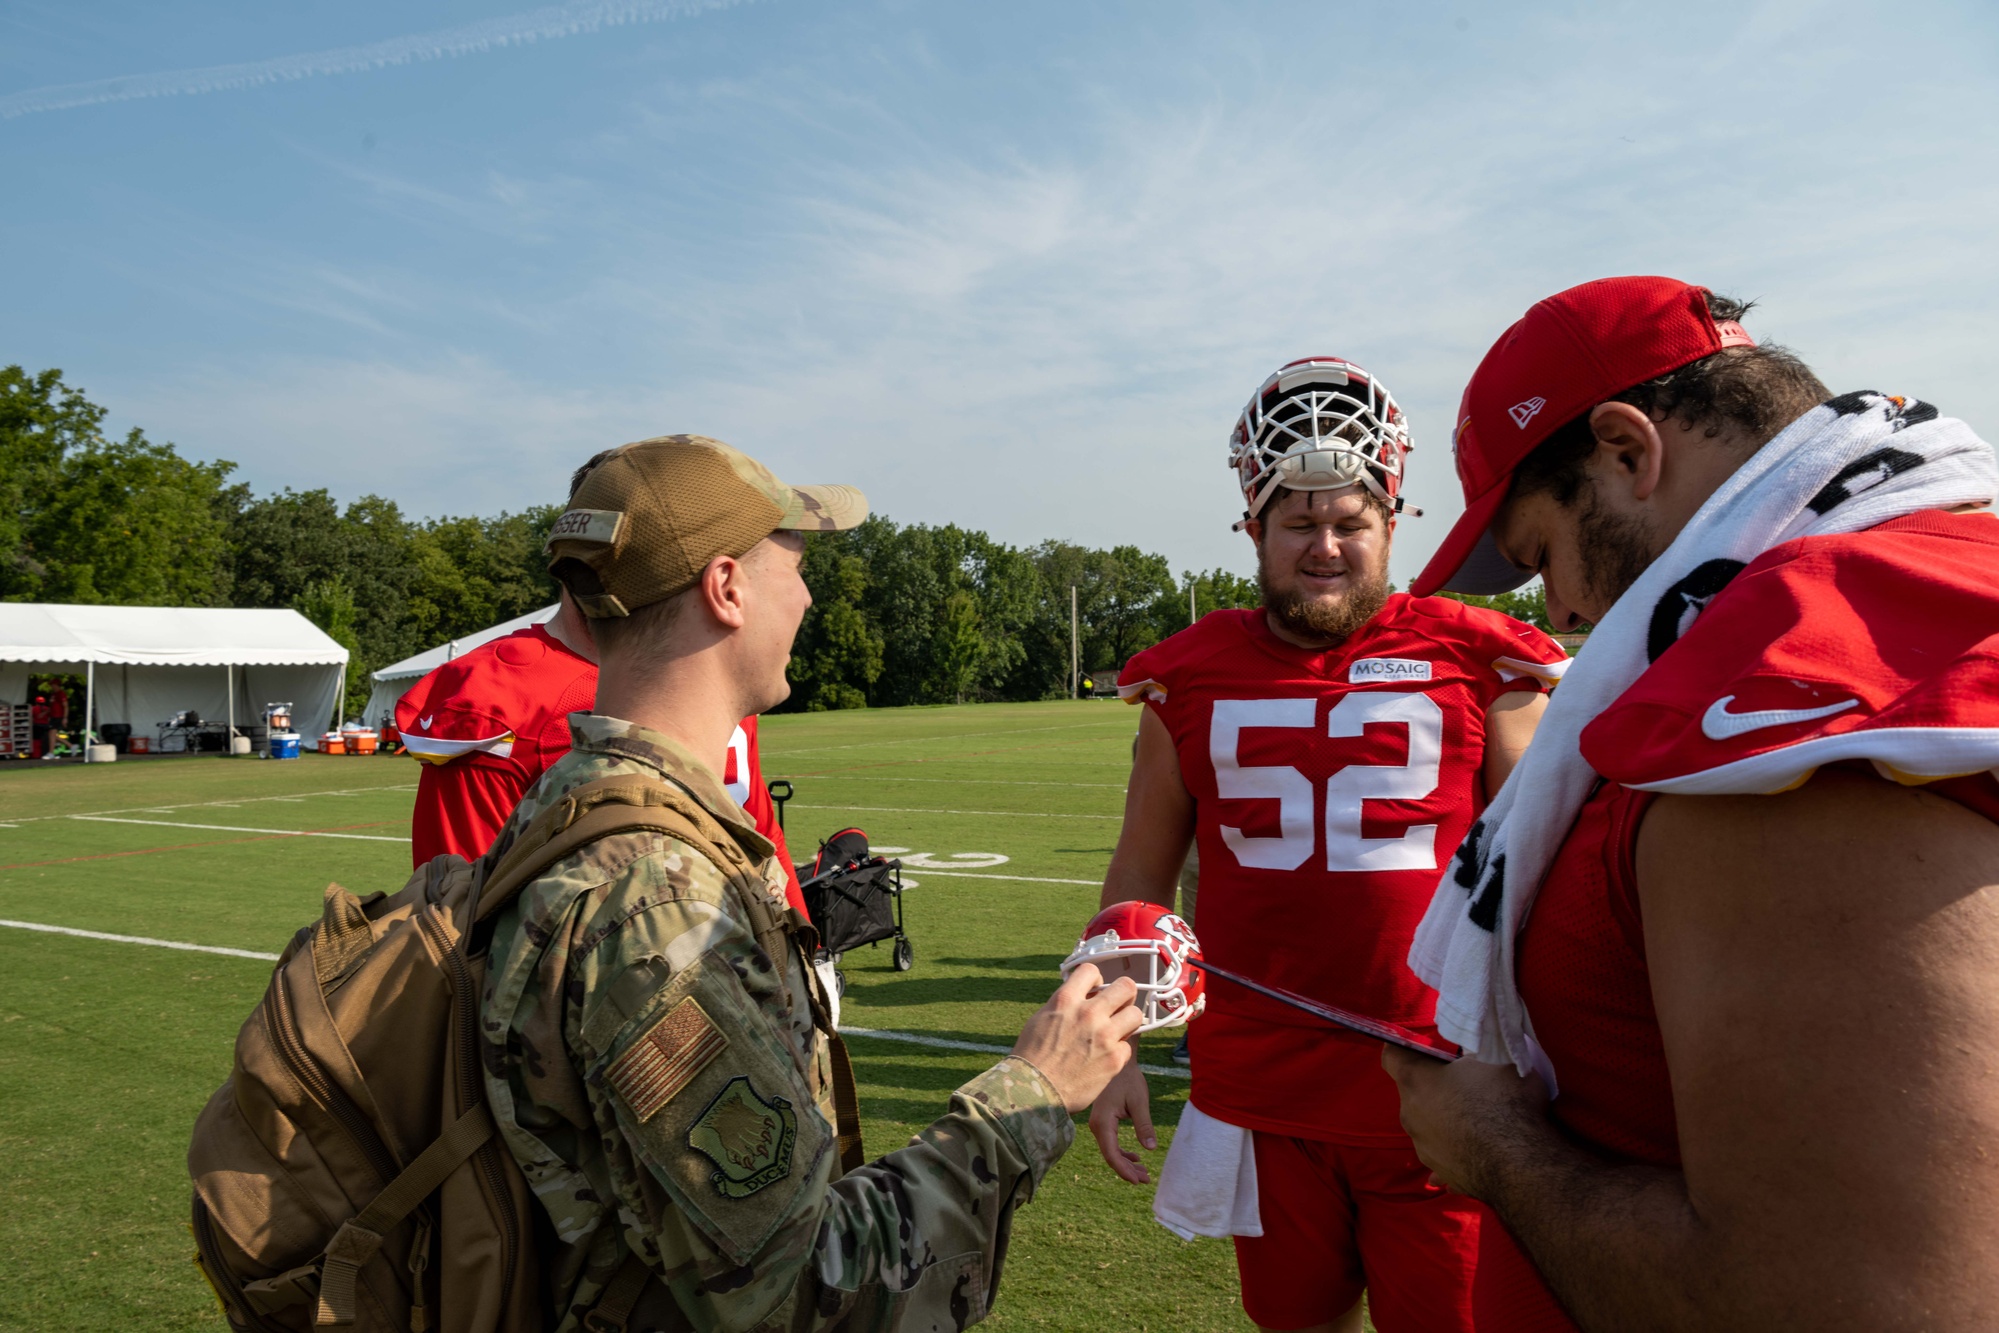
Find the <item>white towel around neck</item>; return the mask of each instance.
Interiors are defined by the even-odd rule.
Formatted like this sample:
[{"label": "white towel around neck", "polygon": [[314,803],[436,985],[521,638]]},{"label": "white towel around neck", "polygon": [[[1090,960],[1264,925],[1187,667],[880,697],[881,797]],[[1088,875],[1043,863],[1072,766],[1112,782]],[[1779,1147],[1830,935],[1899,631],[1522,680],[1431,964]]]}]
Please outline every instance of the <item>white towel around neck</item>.
[{"label": "white towel around neck", "polygon": [[1662,650],[1680,637],[1732,574],[1773,546],[1801,537],[1860,531],[1918,511],[1992,500],[1999,488],[1993,450],[1967,426],[1920,401],[1865,392],[1842,395],[1802,416],[1760,449],[1712,495],[1673,542],[1595,627],[1552,697],[1530,748],[1467,836],[1418,928],[1409,956],[1411,969],[1439,992],[1438,1030],[1481,1060],[1539,1072],[1554,1092],[1557,1078],[1534,1034],[1515,982],[1515,941],[1549,866],[1597,778],[1579,750],[1582,730],[1640,677]]}]

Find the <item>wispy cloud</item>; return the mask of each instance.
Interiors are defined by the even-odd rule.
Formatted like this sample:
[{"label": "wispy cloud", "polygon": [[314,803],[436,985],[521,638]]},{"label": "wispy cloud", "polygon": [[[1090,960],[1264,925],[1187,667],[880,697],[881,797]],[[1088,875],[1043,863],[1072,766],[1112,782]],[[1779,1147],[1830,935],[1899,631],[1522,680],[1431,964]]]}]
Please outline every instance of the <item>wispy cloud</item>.
[{"label": "wispy cloud", "polygon": [[455,57],[596,31],[606,27],[674,20],[732,6],[743,0],[600,0],[547,7],[435,31],[392,38],[380,42],[242,63],[128,76],[26,90],[0,98],[0,119],[115,102],[246,89],[263,85]]},{"label": "wispy cloud", "polygon": [[[1447,429],[1465,376],[1493,337],[1539,295],[1608,272],[1670,272],[1767,300],[1753,330],[1799,347],[1831,384],[1914,392],[1988,428],[1999,416],[1999,391],[1983,368],[1999,308],[1999,261],[1984,234],[1999,203],[1999,149],[1989,135],[1999,84],[1955,19],[1909,38],[1928,71],[1917,83],[1869,79],[1865,0],[1700,0],[1690,9],[1529,6],[1499,24],[1416,6],[1363,33],[1340,7],[1267,3],[1287,21],[1246,26],[1201,6],[1160,6],[1162,33],[1133,47],[1130,24],[1042,0],[1058,37],[1006,10],[859,2],[770,23],[738,56],[704,54],[698,78],[660,77],[667,60],[629,61],[596,76],[621,91],[552,143],[518,133],[468,154],[463,140],[358,158],[301,129],[282,142],[307,164],[317,232],[193,200],[174,228],[108,232],[123,286],[176,282],[123,365],[102,346],[124,310],[52,293],[39,308],[75,325],[66,345],[20,317],[21,345],[69,347],[105,402],[194,455],[238,458],[250,482],[383,491],[418,513],[479,512],[557,498],[568,466],[606,444],[675,429],[721,435],[801,481],[854,481],[897,520],[966,523],[1010,541],[1136,542],[1185,566],[1249,568],[1222,442],[1245,396],[1271,367],[1304,352],[1354,356],[1387,378],[1416,424],[1411,495],[1431,513],[1398,534],[1395,577],[1413,575],[1457,508]],[[1339,78],[1294,51],[1340,51]],[[1053,46],[1083,74],[1040,73]],[[1660,79],[1634,78],[1633,42]]]}]

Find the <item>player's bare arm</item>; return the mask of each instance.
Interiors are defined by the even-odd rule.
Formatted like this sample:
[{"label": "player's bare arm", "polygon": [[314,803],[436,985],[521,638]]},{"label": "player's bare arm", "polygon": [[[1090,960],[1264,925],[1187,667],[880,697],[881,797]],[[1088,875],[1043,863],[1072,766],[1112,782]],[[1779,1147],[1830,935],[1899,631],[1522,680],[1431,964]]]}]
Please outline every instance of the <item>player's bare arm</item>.
[{"label": "player's bare arm", "polygon": [[1167,902],[1194,836],[1195,803],[1182,778],[1178,757],[1166,726],[1151,709],[1141,709],[1137,740],[1119,839],[1107,872],[1099,907],[1130,900]]},{"label": "player's bare arm", "polygon": [[[1167,728],[1151,709],[1141,709],[1138,736],[1119,840],[1106,876],[1100,907],[1126,901],[1168,901],[1194,835],[1195,804],[1182,779],[1178,758]],[[1157,1147],[1146,1079],[1134,1057],[1110,1081],[1091,1108],[1090,1127],[1104,1160],[1118,1176],[1134,1184],[1148,1183],[1151,1175],[1138,1154],[1119,1145],[1119,1125],[1131,1121],[1139,1143],[1149,1150]]]},{"label": "player's bare arm", "polygon": [[1794,793],[1757,799],[1665,797],[1649,812],[1638,842],[1639,889],[1656,1006],[1671,1068],[1684,1171],[1608,1166],[1562,1139],[1545,1118],[1545,1090],[1504,1067],[1468,1062],[1445,1068],[1389,1050],[1387,1064],[1402,1086],[1404,1119],[1426,1163],[1452,1186],[1493,1203],[1584,1329],[1991,1328],[1999,1317],[1999,1089],[1999,969],[1999,827],[1943,797],[1855,774],[1828,771]]},{"label": "player's bare arm", "polygon": [[1481,773],[1485,792],[1488,798],[1499,790],[1529,746],[1547,704],[1548,695],[1539,691],[1516,691],[1502,696],[1491,705],[1485,716],[1485,748]]}]

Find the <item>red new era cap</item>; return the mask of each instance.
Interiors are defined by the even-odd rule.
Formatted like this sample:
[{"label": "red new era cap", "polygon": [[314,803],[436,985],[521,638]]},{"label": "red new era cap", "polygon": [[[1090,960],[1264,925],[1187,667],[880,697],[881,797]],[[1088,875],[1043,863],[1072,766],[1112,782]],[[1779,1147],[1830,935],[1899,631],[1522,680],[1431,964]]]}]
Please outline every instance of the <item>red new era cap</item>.
[{"label": "red new era cap", "polygon": [[1467,508],[1410,590],[1421,597],[1441,590],[1488,595],[1519,588],[1535,576],[1507,562],[1494,545],[1488,529],[1508,494],[1513,470],[1555,430],[1621,392],[1728,347],[1755,345],[1739,323],[1712,319],[1705,288],[1662,277],[1618,277],[1582,284],[1537,303],[1490,348],[1464,391],[1453,436],[1454,454]]}]

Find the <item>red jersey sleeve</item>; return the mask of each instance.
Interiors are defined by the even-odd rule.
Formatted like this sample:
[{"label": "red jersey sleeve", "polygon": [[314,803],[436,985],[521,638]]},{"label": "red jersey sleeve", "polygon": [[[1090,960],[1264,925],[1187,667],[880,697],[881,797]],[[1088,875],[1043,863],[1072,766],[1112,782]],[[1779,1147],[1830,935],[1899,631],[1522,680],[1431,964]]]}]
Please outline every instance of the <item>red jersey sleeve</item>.
[{"label": "red jersey sleeve", "polygon": [[1890,780],[1913,785],[1984,774],[1999,762],[1999,525],[1988,516],[1929,514],[1900,519],[1865,532],[1793,541],[1766,552],[1744,568],[1630,688],[1583,731],[1581,751],[1597,773],[1630,787],[1684,794],[1773,793],[1795,787],[1825,763],[1866,762]]},{"label": "red jersey sleeve", "polygon": [[519,739],[512,724],[492,699],[482,698],[465,671],[451,671],[449,663],[421,679],[397,704],[395,723],[409,756],[428,765],[442,765],[469,754],[488,754],[500,758],[510,758]]},{"label": "red jersey sleeve", "polygon": [[412,855],[418,866],[442,851],[473,858],[484,853],[523,794],[570,745],[567,714],[592,708],[596,684],[595,667],[566,648],[539,625],[477,647],[430,672],[398,701],[395,722],[406,753],[424,765],[412,818]]},{"label": "red jersey sleeve", "polygon": [[1436,621],[1438,642],[1455,653],[1474,680],[1480,683],[1482,696],[1488,705],[1504,694],[1521,691],[1545,692],[1555,687],[1571,661],[1566,650],[1545,631],[1497,611],[1444,598],[1413,599],[1411,614]]},{"label": "red jersey sleeve", "polygon": [[1118,690],[1120,699],[1129,704],[1150,704],[1165,714],[1175,681],[1189,666],[1221,646],[1235,642],[1240,619],[1262,612],[1224,609],[1210,612],[1195,624],[1132,656],[1119,676]]}]

